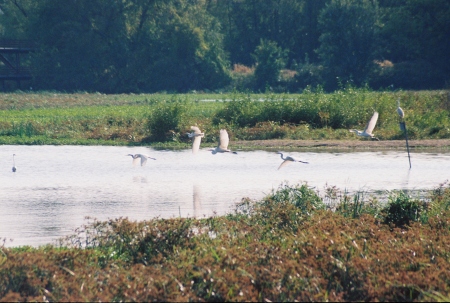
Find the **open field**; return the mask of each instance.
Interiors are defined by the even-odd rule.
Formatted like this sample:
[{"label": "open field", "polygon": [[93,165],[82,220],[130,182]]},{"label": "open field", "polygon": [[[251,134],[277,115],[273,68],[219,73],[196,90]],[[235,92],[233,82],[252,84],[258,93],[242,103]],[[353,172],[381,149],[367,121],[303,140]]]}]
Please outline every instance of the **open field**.
[{"label": "open field", "polygon": [[284,184],[260,201],[242,200],[233,213],[223,216],[199,219],[189,218],[159,219],[137,222],[121,218],[103,222],[92,220],[57,245],[37,248],[26,247],[8,248],[0,246],[0,301],[241,301],[450,301],[450,281],[448,273],[450,269],[450,188],[447,183],[439,185],[423,200],[409,196],[402,192],[387,192],[388,204],[381,205],[375,198],[364,199],[358,195],[350,196],[335,188],[329,188],[325,196],[321,197],[305,184],[293,186]]},{"label": "open field", "polygon": [[[375,92],[348,88],[331,94],[307,91],[302,94],[272,94],[260,95],[235,93],[223,94],[186,94],[176,95],[160,94],[126,95],[35,93],[0,94],[0,144],[64,144],[117,145],[147,145],[165,148],[187,148],[190,142],[185,135],[191,125],[198,125],[206,134],[203,143],[214,146],[220,128],[226,128],[230,134],[231,144],[260,147],[262,140],[294,140],[292,145],[303,145],[310,141],[348,140],[354,147],[361,140],[347,130],[354,128],[362,130],[375,110],[380,114],[374,133],[383,142],[401,140],[405,138],[399,128],[396,110],[398,98],[405,111],[409,140],[430,140],[450,138],[450,95],[447,91],[391,92]],[[366,142],[370,146],[383,146],[393,144]],[[440,147],[449,145],[444,141],[434,143]],[[243,140],[254,142],[242,144]],[[280,141],[272,144],[285,144]]]}]

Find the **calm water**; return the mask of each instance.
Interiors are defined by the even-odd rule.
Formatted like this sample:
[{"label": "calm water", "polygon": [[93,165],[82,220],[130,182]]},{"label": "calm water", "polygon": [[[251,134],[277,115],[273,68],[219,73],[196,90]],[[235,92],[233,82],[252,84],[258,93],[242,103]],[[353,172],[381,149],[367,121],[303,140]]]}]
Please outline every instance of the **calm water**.
[{"label": "calm water", "polygon": [[[450,153],[415,153],[411,155],[412,167],[410,171],[406,152],[394,152],[323,153],[293,152],[287,153],[311,164],[291,163],[277,171],[278,166],[282,161],[275,152],[249,151],[236,154],[213,154],[203,149],[195,156],[189,151],[159,151],[143,147],[63,146],[0,146],[0,238],[14,238],[13,242],[7,242],[7,246],[31,245],[35,246],[51,242],[56,238],[73,233],[74,229],[86,223],[85,217],[90,216],[102,220],[120,217],[127,217],[132,220],[143,220],[158,217],[164,218],[193,216],[200,217],[228,213],[242,197],[261,198],[285,181],[294,184],[305,182],[323,191],[326,184],[350,191],[368,191],[402,189],[431,189],[450,177]],[[145,167],[132,166],[131,157],[126,157],[127,153],[145,153],[155,157],[157,161],[149,160]],[[13,152],[16,156],[17,173],[11,173]]]}]

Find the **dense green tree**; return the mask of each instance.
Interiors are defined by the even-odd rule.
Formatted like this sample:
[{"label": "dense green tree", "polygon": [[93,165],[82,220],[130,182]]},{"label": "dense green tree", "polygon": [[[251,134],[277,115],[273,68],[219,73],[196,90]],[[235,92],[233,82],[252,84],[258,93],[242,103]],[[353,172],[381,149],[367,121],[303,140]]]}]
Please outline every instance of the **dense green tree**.
[{"label": "dense green tree", "polygon": [[27,31],[29,24],[30,20],[34,17],[33,13],[39,5],[38,1],[26,0],[0,0],[0,37],[4,38],[13,39],[25,39],[29,38]]},{"label": "dense green tree", "polygon": [[260,90],[264,90],[268,86],[272,86],[276,84],[279,80],[279,74],[281,69],[285,66],[286,62],[286,52],[282,50],[282,48],[278,46],[276,42],[261,39],[260,43],[257,47],[253,55],[257,64],[255,70],[254,74],[256,85],[256,89]]},{"label": "dense green tree", "polygon": [[387,2],[383,8],[383,25],[381,33],[382,37],[381,41],[384,50],[382,58],[394,62],[393,72],[398,74],[401,78],[395,77],[390,81],[396,81],[400,87],[413,88],[424,88],[429,87],[438,88],[443,86],[445,80],[450,81],[450,0],[404,0],[400,2]]},{"label": "dense green tree", "polygon": [[256,89],[260,90],[269,85],[278,84],[279,69],[283,66],[297,71],[296,77],[286,85],[291,92],[309,85],[323,85],[327,91],[335,89],[338,82],[352,81],[357,86],[368,83],[375,88],[391,86],[410,89],[442,88],[450,82],[450,1],[446,0],[171,0],[112,0],[107,2],[99,0],[0,0],[0,38],[31,39],[36,40],[37,50],[28,58],[23,58],[34,70],[33,88],[78,91],[126,92],[183,91],[222,88],[230,82],[229,62],[255,66]]},{"label": "dense green tree", "polygon": [[342,82],[353,81],[357,85],[363,85],[367,80],[367,76],[372,66],[377,53],[378,38],[377,34],[378,8],[374,1],[366,0],[332,0],[324,9],[321,14],[319,20],[322,33],[320,39],[320,46],[317,51],[322,63],[324,67],[324,71],[327,75],[326,84],[329,89],[334,87],[337,83],[336,78]]},{"label": "dense green tree", "polygon": [[42,89],[77,90],[112,92],[151,91],[159,90],[182,91],[193,89],[213,88],[225,85],[229,79],[227,57],[222,47],[222,37],[219,23],[205,11],[205,1],[174,0],[170,1],[119,0],[106,2],[99,0],[69,0],[65,1],[51,0],[43,0],[35,8],[31,20],[20,24],[27,25],[26,34],[38,41],[38,48],[33,57],[33,65],[35,72],[35,86]]},{"label": "dense green tree", "polygon": [[250,66],[256,63],[251,55],[262,39],[273,41],[284,49],[288,50],[288,62],[303,60],[305,55],[314,60],[316,56],[314,50],[319,44],[319,34],[317,20],[320,11],[324,6],[327,0],[285,0],[269,1],[247,0],[210,0],[208,8],[222,22],[225,35],[225,49],[230,52],[230,60],[234,63],[240,63]]},{"label": "dense green tree", "polygon": [[149,54],[148,74],[150,90],[166,90],[185,91],[191,89],[201,89],[206,88],[213,89],[225,85],[229,80],[227,56],[222,47],[222,41],[223,37],[220,30],[220,24],[210,15],[205,10],[205,4],[201,1],[197,1],[196,5],[191,4],[187,1],[176,1],[175,5],[165,4],[165,8],[148,24],[154,29],[147,31],[146,43],[152,46],[148,48]]},{"label": "dense green tree", "polygon": [[30,37],[34,37],[38,45],[38,50],[33,57],[33,64],[36,72],[35,79],[35,85],[39,88],[65,90],[81,90],[114,92],[120,83],[120,72],[126,64],[126,55],[127,51],[126,38],[125,13],[127,2],[123,1],[112,1],[107,3],[100,0],[69,0],[65,1],[47,0],[41,2],[30,25],[29,32]]}]

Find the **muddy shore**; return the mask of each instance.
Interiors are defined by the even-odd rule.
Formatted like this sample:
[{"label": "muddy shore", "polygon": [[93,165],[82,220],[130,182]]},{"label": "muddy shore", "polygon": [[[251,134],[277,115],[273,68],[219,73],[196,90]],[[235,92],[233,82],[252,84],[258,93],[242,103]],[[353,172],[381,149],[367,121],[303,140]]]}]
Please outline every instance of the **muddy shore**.
[{"label": "muddy shore", "polygon": [[[273,149],[302,150],[341,150],[345,151],[362,150],[397,150],[406,149],[406,145],[404,140],[375,141],[367,140],[254,140],[250,141],[234,141],[229,144],[235,148],[244,149],[250,149],[257,148],[275,150]],[[450,139],[430,139],[426,140],[408,140],[410,151],[427,150],[450,150]]]}]

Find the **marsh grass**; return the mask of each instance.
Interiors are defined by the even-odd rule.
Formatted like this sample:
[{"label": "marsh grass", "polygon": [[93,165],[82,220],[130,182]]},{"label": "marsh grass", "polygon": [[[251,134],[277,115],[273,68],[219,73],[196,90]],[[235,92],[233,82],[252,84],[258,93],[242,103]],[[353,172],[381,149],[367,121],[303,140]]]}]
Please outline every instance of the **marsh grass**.
[{"label": "marsh grass", "polygon": [[[6,301],[300,301],[444,301],[450,297],[448,274],[450,261],[450,187],[444,182],[431,192],[427,200],[429,207],[423,208],[420,220],[410,220],[400,225],[392,225],[388,218],[390,212],[381,212],[374,216],[368,211],[363,211],[370,198],[357,193],[347,199],[348,193],[332,187],[327,188],[323,194],[305,184],[291,185],[285,183],[258,202],[245,199],[229,215],[204,218],[191,218],[155,219],[137,222],[122,218],[102,222],[92,219],[70,236],[61,240],[59,244],[36,248],[28,247],[6,248],[0,244],[0,300]],[[386,210],[392,205],[416,205],[415,198],[390,191]],[[335,201],[336,211],[325,206],[329,201]]]},{"label": "marsh grass", "polygon": [[190,125],[197,125],[206,131],[204,143],[216,143],[219,128],[227,128],[232,135],[230,140],[287,139],[312,139],[317,140],[340,139],[358,139],[347,130],[351,128],[363,129],[369,119],[375,110],[381,113],[374,133],[382,140],[403,140],[403,134],[399,128],[398,119],[396,112],[396,100],[400,98],[402,107],[405,111],[409,139],[429,139],[450,138],[450,127],[448,93],[444,91],[394,92],[378,92],[348,87],[330,94],[323,93],[320,89],[306,90],[301,94],[248,94],[240,93],[216,94],[182,94],[178,95],[160,94],[124,95],[41,93],[0,94],[0,144],[72,144],[85,144],[144,145],[177,142],[182,145],[186,143],[185,133],[189,131]]}]

